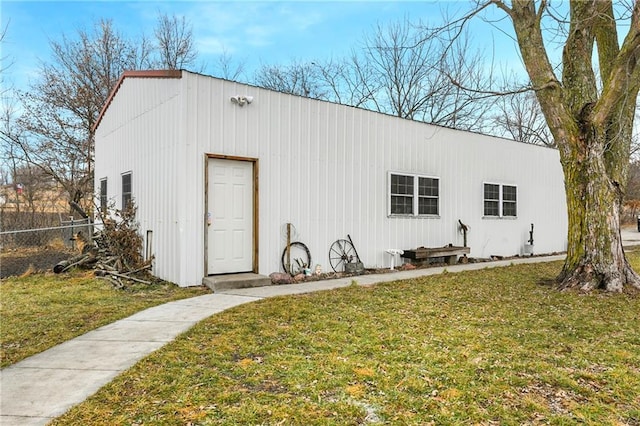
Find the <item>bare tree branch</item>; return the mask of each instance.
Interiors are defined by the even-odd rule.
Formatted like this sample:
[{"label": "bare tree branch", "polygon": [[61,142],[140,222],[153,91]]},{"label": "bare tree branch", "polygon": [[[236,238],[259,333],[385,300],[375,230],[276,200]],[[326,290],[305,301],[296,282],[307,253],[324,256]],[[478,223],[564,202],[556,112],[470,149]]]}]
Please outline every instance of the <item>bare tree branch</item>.
[{"label": "bare tree branch", "polygon": [[156,40],[159,59],[157,66],[162,69],[181,69],[195,65],[198,54],[193,42],[192,28],[187,22],[185,17],[169,16],[165,14],[158,14],[157,24],[154,32]]}]

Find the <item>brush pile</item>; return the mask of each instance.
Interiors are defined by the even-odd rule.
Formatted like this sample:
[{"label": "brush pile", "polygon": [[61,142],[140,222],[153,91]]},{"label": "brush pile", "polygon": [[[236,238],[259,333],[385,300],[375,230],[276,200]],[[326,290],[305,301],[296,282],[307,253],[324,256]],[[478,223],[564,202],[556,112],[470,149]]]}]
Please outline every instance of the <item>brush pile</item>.
[{"label": "brush pile", "polygon": [[[112,216],[102,218],[102,229],[95,232],[92,239],[83,246],[82,253],[55,265],[53,269],[54,273],[62,273],[74,268],[93,269],[96,276],[106,279],[115,287],[121,289],[133,282],[151,284],[149,272],[153,258],[144,259],[142,255],[142,247],[143,241],[135,221],[135,207],[131,206],[124,210],[116,210]],[[77,237],[82,240],[82,236]]]}]

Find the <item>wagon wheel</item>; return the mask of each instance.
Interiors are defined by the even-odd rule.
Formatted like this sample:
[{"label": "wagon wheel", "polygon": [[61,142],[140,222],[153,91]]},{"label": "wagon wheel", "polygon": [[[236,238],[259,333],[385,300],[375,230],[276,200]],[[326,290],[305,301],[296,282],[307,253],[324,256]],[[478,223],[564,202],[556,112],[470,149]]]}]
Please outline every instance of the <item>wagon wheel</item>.
[{"label": "wagon wheel", "polygon": [[331,266],[335,272],[343,272],[346,264],[358,259],[354,247],[350,241],[342,239],[339,239],[331,245],[329,253],[329,260]]},{"label": "wagon wheel", "polygon": [[301,242],[292,242],[290,245],[290,260],[291,264],[287,266],[287,248],[284,249],[281,259],[283,270],[293,276],[303,272],[305,268],[310,268],[311,262],[311,255],[307,246]]}]

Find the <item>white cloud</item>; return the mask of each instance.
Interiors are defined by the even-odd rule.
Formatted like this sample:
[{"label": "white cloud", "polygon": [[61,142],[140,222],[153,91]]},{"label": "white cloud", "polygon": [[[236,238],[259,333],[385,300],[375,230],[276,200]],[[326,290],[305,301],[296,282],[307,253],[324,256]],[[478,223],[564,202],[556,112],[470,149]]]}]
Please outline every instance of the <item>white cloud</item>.
[{"label": "white cloud", "polygon": [[200,37],[196,39],[196,46],[199,53],[205,55],[219,55],[225,53],[232,53],[236,50],[234,46],[235,43],[233,41],[223,37],[210,36],[208,37]]},{"label": "white cloud", "polygon": [[[303,6],[305,5],[298,5],[297,9],[292,9],[289,5],[285,5],[279,8],[278,13],[289,26],[299,31],[306,31],[315,25],[320,24],[324,21],[325,15],[314,7],[318,7],[311,4],[312,8]],[[323,10],[327,11],[327,6],[323,4]]]},{"label": "white cloud", "polygon": [[273,43],[274,36],[276,35],[277,31],[276,29],[270,26],[260,25],[254,25],[256,26],[251,26],[244,29],[245,41],[248,45],[255,47],[262,47],[270,45]]},{"label": "white cloud", "polygon": [[323,4],[314,4],[296,3],[295,7],[279,2],[235,2],[215,3],[190,3],[190,9],[183,11],[184,15],[193,24],[194,34],[199,50],[202,54],[212,54],[219,53],[224,50],[230,53],[256,48],[264,48],[283,43],[283,40],[296,40],[306,33],[313,30],[314,25],[320,24],[323,20],[323,14],[317,10]]}]

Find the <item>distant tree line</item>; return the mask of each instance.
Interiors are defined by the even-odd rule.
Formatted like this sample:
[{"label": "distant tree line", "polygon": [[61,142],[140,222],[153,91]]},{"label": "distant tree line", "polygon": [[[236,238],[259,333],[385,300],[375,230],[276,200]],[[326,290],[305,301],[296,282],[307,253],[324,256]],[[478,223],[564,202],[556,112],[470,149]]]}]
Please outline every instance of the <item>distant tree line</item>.
[{"label": "distant tree line", "polygon": [[[27,192],[37,188],[34,179],[25,180],[25,176],[37,176],[62,188],[70,204],[90,212],[93,198],[94,125],[112,89],[123,72],[127,70],[150,69],[174,69],[196,66],[197,52],[194,47],[191,27],[185,19],[159,14],[154,37],[150,39],[143,35],[137,38],[127,38],[116,30],[111,20],[98,20],[89,30],[80,29],[72,37],[64,33],[60,39],[50,42],[51,60],[40,64],[38,76],[26,90],[4,89],[0,133],[2,148],[3,183],[11,182]],[[5,27],[3,38],[10,29]]]},{"label": "distant tree line", "polygon": [[[487,96],[487,92],[495,82],[492,70],[487,68],[484,57],[470,48],[467,34],[450,44],[446,38],[428,33],[422,23],[406,20],[377,26],[348,57],[284,64],[263,64],[250,79],[244,73],[244,64],[234,62],[229,54],[221,55],[211,74],[224,78],[240,80],[273,90],[365,108],[410,119],[461,129],[508,137],[529,143],[554,145],[535,99],[531,94],[517,92],[506,96]],[[191,25],[185,18],[159,14],[152,36],[128,38],[118,31],[111,20],[97,20],[90,29],[80,29],[74,34],[62,34],[59,39],[50,41],[51,60],[41,62],[38,78],[25,90],[4,90],[1,127],[3,182],[32,184],[15,180],[21,175],[39,176],[62,187],[69,202],[90,210],[93,197],[94,124],[111,90],[125,70],[152,69],[189,69],[203,73],[206,67],[199,62]],[[9,27],[0,34],[3,38]]]},{"label": "distant tree line", "polygon": [[[384,25],[377,25],[371,34],[365,37],[358,49],[352,49],[350,56],[343,58],[302,62],[296,61],[282,65],[266,64],[254,74],[253,84],[274,90],[364,108],[405,118],[463,130],[473,131],[516,139],[522,142],[553,146],[554,142],[549,132],[534,95],[530,91],[514,90],[508,87],[524,86],[513,77],[497,76],[480,51],[472,49],[467,31],[455,37],[430,30],[421,22],[406,19]],[[496,93],[493,88],[498,84],[506,89]]]}]

